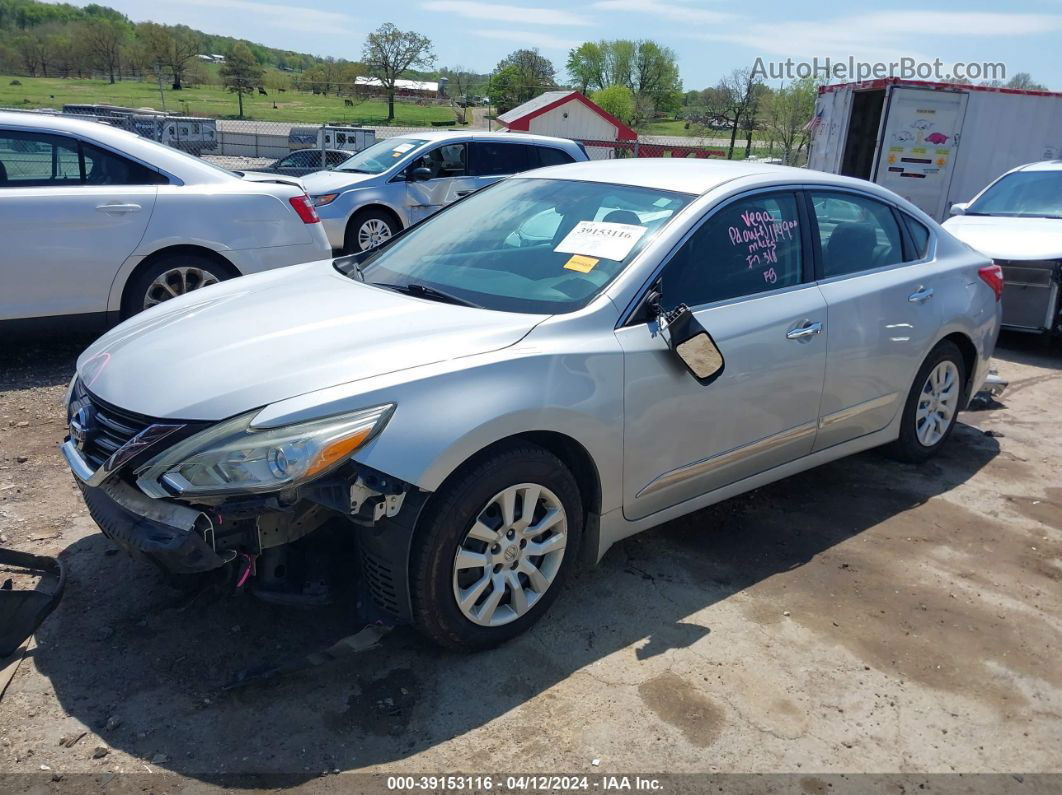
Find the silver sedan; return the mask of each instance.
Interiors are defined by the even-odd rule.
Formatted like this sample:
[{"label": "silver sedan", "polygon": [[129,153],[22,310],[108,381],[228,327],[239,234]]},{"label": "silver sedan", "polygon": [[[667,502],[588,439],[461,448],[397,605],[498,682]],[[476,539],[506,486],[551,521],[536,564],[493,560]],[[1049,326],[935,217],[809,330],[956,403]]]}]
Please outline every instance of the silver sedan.
[{"label": "silver sedan", "polygon": [[573,567],[597,561],[617,540],[724,499],[843,456],[885,444],[900,460],[923,462],[945,445],[961,408],[984,380],[1000,324],[1000,269],[956,240],[912,204],[869,182],[754,163],[638,160],[574,164],[525,173],[473,194],[369,253],[233,280],[160,305],[118,327],[83,353],[69,397],[70,437],[62,447],[96,521],[112,539],[179,574],[232,569],[232,581],[267,599],[297,601],[318,581],[308,549],[335,545],[325,561],[356,561],[365,619],[412,624],[440,644],[465,649],[487,648],[528,628],[550,606]]}]

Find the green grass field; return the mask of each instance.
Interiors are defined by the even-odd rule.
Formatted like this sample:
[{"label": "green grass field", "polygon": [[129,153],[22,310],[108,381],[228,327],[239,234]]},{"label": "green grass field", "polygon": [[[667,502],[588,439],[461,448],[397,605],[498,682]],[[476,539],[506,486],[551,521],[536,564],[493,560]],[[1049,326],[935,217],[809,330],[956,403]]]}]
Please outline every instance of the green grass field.
[{"label": "green grass field", "polygon": [[[108,81],[0,76],[0,107],[61,109],[65,103],[104,104],[162,109],[158,84],[153,82],[121,81],[111,85]],[[244,118],[261,121],[320,123],[334,121],[368,124],[386,124],[387,100],[369,100],[347,108],[342,97],[314,95],[310,93],[269,90],[269,96],[252,95],[244,97]],[[201,86],[173,92],[164,82],[163,89],[166,110],[192,115],[222,118],[236,118],[238,113],[237,97],[220,86]],[[396,102],[394,126],[427,126],[434,122],[453,122],[454,114],[446,107],[417,105],[410,102]],[[21,81],[21,85],[10,85],[13,80]]]}]

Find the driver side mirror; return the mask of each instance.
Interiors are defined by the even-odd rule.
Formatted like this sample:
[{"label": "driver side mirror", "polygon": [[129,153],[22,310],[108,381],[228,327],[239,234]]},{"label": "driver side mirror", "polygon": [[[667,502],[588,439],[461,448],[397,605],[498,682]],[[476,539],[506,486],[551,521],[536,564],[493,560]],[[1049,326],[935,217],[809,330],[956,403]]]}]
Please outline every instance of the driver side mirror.
[{"label": "driver side mirror", "polygon": [[950,215],[957,216],[964,215],[969,206],[969,202],[953,203],[950,208]]},{"label": "driver side mirror", "polygon": [[432,178],[432,173],[430,168],[421,166],[423,167],[412,168],[408,173],[408,177],[409,181],[424,181]]},{"label": "driver side mirror", "polygon": [[724,357],[712,337],[697,320],[687,305],[681,304],[671,311],[662,311],[660,303],[662,295],[659,285],[655,285],[647,296],[646,305],[656,316],[661,332],[666,332],[666,341],[671,351],[685,366],[690,373],[704,386],[716,380],[723,372],[725,367]]}]

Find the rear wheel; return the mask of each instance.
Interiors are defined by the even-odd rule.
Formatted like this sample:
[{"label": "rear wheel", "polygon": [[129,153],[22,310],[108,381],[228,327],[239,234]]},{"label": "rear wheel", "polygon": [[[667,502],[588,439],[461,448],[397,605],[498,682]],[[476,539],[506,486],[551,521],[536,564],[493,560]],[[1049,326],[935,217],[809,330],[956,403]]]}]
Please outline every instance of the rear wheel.
[{"label": "rear wheel", "polygon": [[555,598],[576,557],[582,530],[582,504],[575,479],[559,459],[538,446],[520,444],[494,452],[460,473],[436,494],[417,534],[412,567],[414,622],[418,630],[441,645],[460,650],[487,649],[521,633],[539,619]]},{"label": "rear wheel", "polygon": [[180,251],[163,255],[150,266],[135,277],[127,286],[123,300],[122,317],[127,318],[139,312],[170,299],[217,283],[237,275],[231,269],[202,254]]},{"label": "rear wheel", "polygon": [[965,363],[959,349],[951,342],[943,341],[933,349],[918,372],[904,407],[899,438],[889,447],[889,452],[900,460],[917,463],[927,460],[941,448],[954,429],[966,383]]},{"label": "rear wheel", "polygon": [[355,254],[373,249],[390,239],[398,230],[398,226],[394,220],[387,212],[377,209],[367,209],[356,213],[348,224],[344,242],[344,254]]}]

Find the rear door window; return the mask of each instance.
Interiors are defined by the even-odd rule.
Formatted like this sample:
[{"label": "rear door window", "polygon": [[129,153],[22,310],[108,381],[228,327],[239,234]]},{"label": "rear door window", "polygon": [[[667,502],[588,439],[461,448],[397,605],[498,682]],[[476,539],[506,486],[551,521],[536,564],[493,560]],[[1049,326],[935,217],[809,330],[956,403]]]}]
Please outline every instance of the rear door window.
[{"label": "rear door window", "polygon": [[563,150],[552,147],[544,147],[527,145],[528,163],[527,167],[531,169],[565,164],[574,162],[574,158]]},{"label": "rear door window", "polygon": [[81,184],[82,176],[76,140],[60,136],[28,132],[0,130],[0,188],[65,186]]},{"label": "rear door window", "polygon": [[474,176],[493,176],[510,175],[524,171],[528,169],[527,148],[523,144],[488,141],[477,141],[472,143]]},{"label": "rear door window", "polygon": [[811,190],[809,194],[821,245],[823,278],[846,275],[904,262],[900,230],[892,210],[889,206],[872,198],[852,193]]},{"label": "rear door window", "polygon": [[128,186],[165,184],[168,180],[156,171],[119,155],[82,141],[81,146],[84,159],[85,185],[123,185]]}]

